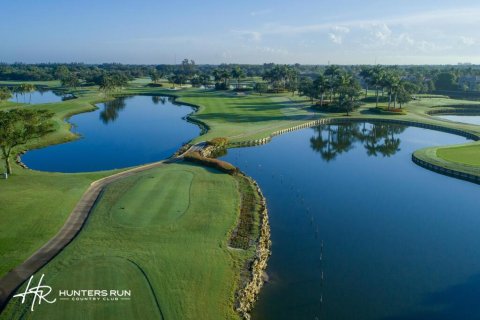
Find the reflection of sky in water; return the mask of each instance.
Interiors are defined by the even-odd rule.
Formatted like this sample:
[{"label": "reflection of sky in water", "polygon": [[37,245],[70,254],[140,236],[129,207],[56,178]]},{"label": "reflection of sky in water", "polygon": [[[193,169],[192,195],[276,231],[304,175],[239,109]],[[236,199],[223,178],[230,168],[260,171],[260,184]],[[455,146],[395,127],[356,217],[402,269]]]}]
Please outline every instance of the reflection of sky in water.
[{"label": "reflection of sky in water", "polygon": [[40,170],[66,172],[77,172],[94,171],[127,167],[165,159],[173,154],[183,143],[187,142],[198,135],[200,130],[197,126],[182,119],[182,118],[193,111],[190,107],[173,104],[170,100],[156,97],[136,96],[100,104],[98,110],[73,116],[69,121],[76,126],[74,131],[81,134],[81,138],[72,142],[65,143],[27,152],[22,158],[23,162],[30,168]]},{"label": "reflection of sky in water", "polygon": [[[462,315],[461,319],[480,319],[480,309],[472,301],[480,295],[480,250],[478,199],[478,185],[440,175],[415,165],[411,160],[412,151],[433,145],[464,143],[465,138],[437,131],[408,127],[390,136],[391,129],[372,130],[372,125],[361,125],[339,131],[337,126],[330,126],[332,140],[318,141],[320,134],[323,140],[328,136],[327,126],[317,130],[310,128],[275,137],[270,143],[262,146],[229,150],[228,155],[222,158],[235,164],[258,182],[267,199],[272,235],[272,252],[267,271],[271,281],[263,288],[253,313],[254,319],[402,319],[455,319],[456,314]],[[400,140],[400,145],[385,149],[385,136],[392,141]],[[376,149],[368,155],[367,142]]]},{"label": "reflection of sky in water", "polygon": [[[36,91],[22,95],[18,95],[18,102],[21,103],[26,103],[37,104],[57,102],[61,101],[64,96],[64,94],[59,92],[54,92],[50,90],[46,91]],[[14,93],[13,96],[10,100],[10,101],[17,102],[17,98]]]},{"label": "reflection of sky in water", "polygon": [[436,116],[439,118],[456,122],[466,123],[471,124],[480,125],[480,115],[463,116],[455,115],[444,115],[440,116]]}]

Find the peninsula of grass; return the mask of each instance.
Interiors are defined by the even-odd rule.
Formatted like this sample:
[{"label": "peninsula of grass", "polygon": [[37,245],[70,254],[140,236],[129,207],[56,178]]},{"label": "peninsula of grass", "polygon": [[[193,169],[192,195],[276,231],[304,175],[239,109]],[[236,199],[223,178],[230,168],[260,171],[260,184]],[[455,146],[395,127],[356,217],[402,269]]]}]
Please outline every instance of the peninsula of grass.
[{"label": "peninsula of grass", "polygon": [[464,165],[476,166],[480,167],[480,144],[473,144],[471,145],[457,146],[441,148],[438,148],[436,152],[438,157],[443,159],[454,163],[458,163]]},{"label": "peninsula of grass", "polygon": [[195,165],[181,164],[168,164],[110,184],[95,207],[81,232],[72,243],[38,273],[43,274],[54,289],[109,288],[132,290],[131,300],[114,303],[91,303],[67,301],[60,301],[53,305],[41,304],[32,313],[27,305],[12,301],[1,315],[1,319],[15,319],[25,317],[31,319],[198,319],[235,319],[239,317],[233,308],[236,289],[240,280],[240,271],[251,251],[230,249],[228,245],[231,232],[238,219],[240,199],[236,181],[233,176]]}]

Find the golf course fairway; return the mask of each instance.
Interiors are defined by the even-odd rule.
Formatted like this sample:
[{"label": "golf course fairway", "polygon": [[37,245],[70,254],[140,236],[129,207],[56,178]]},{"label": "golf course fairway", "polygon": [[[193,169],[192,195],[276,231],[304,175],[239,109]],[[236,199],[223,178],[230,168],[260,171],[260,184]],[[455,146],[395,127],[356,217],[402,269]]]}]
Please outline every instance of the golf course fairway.
[{"label": "golf course fairway", "polygon": [[95,303],[82,301],[58,300],[53,304],[42,304],[35,307],[35,311],[31,312],[28,304],[21,304],[19,299],[12,300],[2,314],[1,319],[21,318],[34,319],[117,319],[121,318],[138,319],[191,319],[195,318],[214,319],[235,319],[239,317],[232,307],[241,269],[251,250],[235,250],[228,247],[229,234],[237,222],[240,201],[236,179],[232,176],[194,165],[181,163],[163,165],[110,184],[98,201],[80,234],[56,257],[38,272],[37,276],[45,273],[45,279],[54,290],[97,289],[131,290],[131,300]]}]

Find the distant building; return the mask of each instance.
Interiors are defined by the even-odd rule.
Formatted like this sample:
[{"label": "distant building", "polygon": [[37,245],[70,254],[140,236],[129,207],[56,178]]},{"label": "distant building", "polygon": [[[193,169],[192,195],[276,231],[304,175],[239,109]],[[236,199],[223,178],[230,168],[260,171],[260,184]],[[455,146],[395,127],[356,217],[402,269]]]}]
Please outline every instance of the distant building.
[{"label": "distant building", "polygon": [[460,88],[462,88],[467,87],[469,91],[476,91],[480,84],[480,76],[461,76],[458,81]]}]

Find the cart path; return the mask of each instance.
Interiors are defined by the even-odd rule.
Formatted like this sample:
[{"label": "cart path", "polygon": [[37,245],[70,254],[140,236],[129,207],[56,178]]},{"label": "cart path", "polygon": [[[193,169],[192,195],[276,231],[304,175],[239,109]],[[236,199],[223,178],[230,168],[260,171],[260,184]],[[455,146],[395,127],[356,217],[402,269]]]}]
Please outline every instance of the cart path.
[{"label": "cart path", "polygon": [[26,260],[22,263],[10,271],[0,279],[0,312],[4,309],[13,293],[32,275],[45,265],[52,259],[75,238],[82,228],[97,200],[105,188],[111,183],[144,171],[161,166],[167,163],[177,162],[182,159],[184,154],[192,149],[204,147],[201,143],[193,146],[183,154],[175,158],[160,161],[140,166],[117,173],[92,182],[75,207],[58,233]]}]

